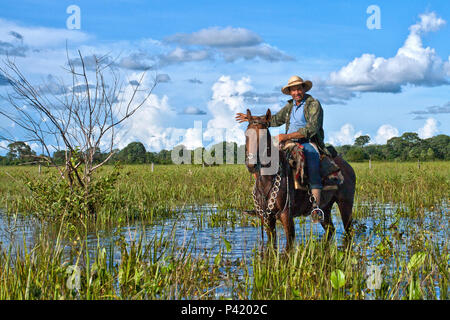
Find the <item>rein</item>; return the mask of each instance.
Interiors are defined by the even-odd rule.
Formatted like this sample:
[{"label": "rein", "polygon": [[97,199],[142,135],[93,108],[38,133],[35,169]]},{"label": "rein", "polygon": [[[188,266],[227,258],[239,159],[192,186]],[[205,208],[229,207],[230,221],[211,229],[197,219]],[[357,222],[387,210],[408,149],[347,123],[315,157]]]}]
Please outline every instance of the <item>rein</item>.
[{"label": "rein", "polygon": [[[284,208],[276,212],[273,211],[280,191],[282,170],[284,166],[280,163],[277,174],[272,176],[272,184],[266,196],[258,187],[258,182],[261,181],[261,168],[263,168],[259,158],[259,153],[256,155],[249,153],[247,157],[250,160],[256,156],[257,160],[256,165],[256,170],[259,174],[255,182],[252,194],[255,208],[259,216],[262,220],[261,229],[262,243],[264,243],[264,226],[268,226],[270,217],[274,215],[277,216],[281,212],[285,210],[289,204],[289,210],[290,212],[289,189],[289,175],[285,173],[286,181],[286,198]],[[263,125],[265,130],[269,128],[269,124],[266,120],[260,119],[251,119],[248,125]],[[267,155],[271,150],[271,140],[269,135],[266,149]],[[261,194],[264,203],[262,208],[259,203],[257,197],[257,193]],[[266,197],[270,194],[269,198]]]},{"label": "rein", "polygon": [[[258,183],[261,179],[261,173],[255,181],[254,187],[252,193],[255,208],[258,214],[262,220],[261,229],[262,243],[264,243],[264,226],[269,226],[268,222],[270,217],[274,215],[277,216],[281,212],[285,210],[288,205],[290,211],[289,190],[289,179],[288,175],[285,175],[286,179],[286,198],[285,203],[283,208],[277,212],[273,211],[280,190],[281,182],[281,176],[282,166],[280,165],[277,173],[273,179],[272,177],[272,184],[269,190],[270,197],[267,200],[267,196],[258,188]],[[262,208],[259,204],[257,198],[257,192],[261,194],[265,203],[265,208]],[[260,169],[258,166],[258,171]]]}]

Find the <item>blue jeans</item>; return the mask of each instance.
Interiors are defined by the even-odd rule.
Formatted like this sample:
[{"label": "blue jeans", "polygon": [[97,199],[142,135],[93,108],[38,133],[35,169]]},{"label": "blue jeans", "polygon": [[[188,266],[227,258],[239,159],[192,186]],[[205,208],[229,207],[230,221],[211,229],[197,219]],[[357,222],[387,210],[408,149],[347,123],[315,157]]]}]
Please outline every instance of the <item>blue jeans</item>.
[{"label": "blue jeans", "polygon": [[311,189],[323,189],[320,173],[320,157],[318,151],[308,142],[302,144],[304,148],[304,152],[306,160],[307,172],[308,170],[309,184]]}]

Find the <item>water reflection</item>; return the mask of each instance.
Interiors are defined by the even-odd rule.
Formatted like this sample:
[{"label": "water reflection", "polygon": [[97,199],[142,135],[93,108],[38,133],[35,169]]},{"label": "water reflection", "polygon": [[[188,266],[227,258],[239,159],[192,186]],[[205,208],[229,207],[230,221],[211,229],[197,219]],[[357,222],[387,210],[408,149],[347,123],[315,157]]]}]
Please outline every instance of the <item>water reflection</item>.
[{"label": "water reflection", "polygon": [[[170,237],[178,247],[188,248],[193,255],[208,252],[214,256],[221,251],[226,258],[233,259],[245,257],[250,258],[254,249],[261,246],[261,231],[258,218],[244,217],[240,213],[233,210],[219,210],[213,206],[190,207],[175,214],[171,217],[156,221],[137,220],[118,227],[106,227],[100,230],[93,228],[87,230],[87,237],[82,236],[87,242],[88,248],[95,248],[99,247],[111,248],[119,238],[123,238],[128,243],[134,242],[142,237],[144,241],[149,241],[156,236],[165,238]],[[385,236],[395,237],[399,240],[414,238],[418,229],[426,232],[439,243],[443,244],[448,243],[449,233],[449,214],[446,208],[430,212],[414,218],[402,217],[396,213],[396,207],[391,205],[367,204],[361,204],[367,207],[372,214],[364,218],[354,219],[355,231],[354,242],[370,241],[373,245],[367,245],[372,248]],[[58,223],[44,222],[35,217],[18,215],[12,216],[0,212],[0,242],[2,247],[23,248],[24,243],[30,248],[42,241],[43,232],[47,238],[56,241],[61,227]],[[325,234],[320,224],[311,222],[309,217],[300,217],[295,219],[296,239],[297,243],[305,241],[311,237],[321,239]],[[334,207],[332,212],[333,223],[336,228],[336,242],[342,242],[344,231],[339,214]],[[285,237],[283,227],[277,223],[277,242],[280,249],[285,246]],[[75,235],[73,240],[62,239],[64,245],[70,246],[77,242]],[[224,239],[232,245],[229,253],[224,247]],[[233,223],[228,222],[233,219]]]},{"label": "water reflection", "polygon": [[[160,239],[173,242],[173,248],[184,248],[193,256],[206,256],[212,260],[220,253],[224,259],[232,263],[237,260],[250,261],[262,243],[259,219],[245,216],[234,210],[229,209],[223,210],[213,206],[200,206],[180,209],[169,218],[154,220],[136,220],[123,223],[118,227],[113,225],[99,229],[93,225],[85,229],[74,226],[73,233],[69,232],[70,237],[60,238],[62,228],[66,228],[73,222],[53,223],[49,221],[42,221],[34,217],[20,215],[10,216],[0,211],[0,244],[3,250],[11,248],[13,256],[17,250],[23,250],[25,245],[30,249],[44,241],[60,242],[68,259],[73,261],[77,258],[73,251],[79,250],[81,246],[86,245],[88,249],[94,253],[98,248],[106,248],[109,263],[117,263],[121,260],[120,242],[129,245],[141,239],[144,244]],[[383,254],[383,246],[386,239],[399,248],[397,252],[404,254],[403,261],[413,254],[415,242],[423,244],[424,237],[431,239],[434,244],[448,251],[449,229],[449,214],[447,206],[443,205],[432,211],[425,212],[412,218],[404,216],[398,206],[385,204],[363,203],[358,206],[358,212],[364,212],[365,216],[354,220],[355,235],[354,240],[355,247],[363,248],[367,265],[378,265],[384,268],[395,268],[391,265],[384,265]],[[295,218],[296,242],[301,243],[313,238],[320,240],[325,234],[320,224],[311,222],[309,217]],[[333,223],[336,228],[335,241],[340,245],[343,241],[344,229],[338,212],[335,207],[332,212]],[[286,242],[283,227],[277,223],[277,242],[279,248],[283,248]],[[79,230],[86,230],[85,234],[78,234]],[[251,268],[248,271],[251,276]]]}]

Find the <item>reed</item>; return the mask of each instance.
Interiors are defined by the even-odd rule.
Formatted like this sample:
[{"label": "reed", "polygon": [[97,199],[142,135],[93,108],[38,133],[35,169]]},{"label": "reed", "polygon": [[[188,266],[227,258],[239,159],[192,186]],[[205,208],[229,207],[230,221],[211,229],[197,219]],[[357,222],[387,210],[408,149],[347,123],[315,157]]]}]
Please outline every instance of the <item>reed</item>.
[{"label": "reed", "polygon": [[[252,207],[251,191],[254,183],[253,178],[243,165],[225,165],[202,168],[194,165],[166,165],[156,166],[153,173],[148,165],[130,165],[123,168],[118,182],[113,191],[98,209],[98,215],[113,216],[121,215],[141,217],[154,217],[158,215],[166,215],[180,207],[192,205],[196,206],[208,204],[221,208],[244,210]],[[433,162],[423,163],[419,169],[415,163],[399,163],[373,162],[370,170],[367,164],[353,163],[357,177],[354,217],[364,213],[364,204],[371,203],[393,203],[405,214],[414,216],[423,214],[425,210],[448,206],[450,185],[450,162]],[[0,207],[6,208],[10,212],[38,212],[39,208],[29,189],[20,183],[20,176],[25,175],[37,180],[47,180],[52,169],[46,169],[39,175],[35,167],[1,167],[0,172]],[[106,167],[98,174],[101,176],[111,171],[113,167]]]},{"label": "reed", "polygon": [[[254,250],[252,255],[231,255],[236,248],[223,235],[217,238],[213,247],[205,249],[202,242],[196,238],[196,233],[208,229],[233,231],[236,227],[259,227],[259,220],[240,214],[241,209],[253,208],[251,194],[254,180],[243,165],[227,165],[203,168],[198,166],[155,166],[153,173],[147,165],[125,166],[115,187],[98,210],[96,220],[86,217],[73,218],[60,212],[51,218],[40,211],[31,193],[20,181],[22,174],[44,182],[52,173],[52,169],[43,169],[40,175],[35,167],[0,167],[0,207],[5,208],[11,218],[32,216],[41,226],[32,241],[10,242],[6,247],[0,243],[0,299],[327,299],[448,299],[449,262],[448,214],[450,162],[424,162],[419,169],[415,163],[372,163],[372,169],[363,163],[353,164],[357,175],[357,186],[354,210],[355,226],[355,242],[348,248],[343,248],[341,239],[337,237],[330,242],[323,241],[323,235],[305,228],[310,222],[302,218],[295,220],[300,227],[295,247],[287,254],[280,249]],[[180,243],[176,230],[185,223],[175,218],[188,215],[195,216],[193,236]],[[378,289],[371,289],[368,274],[371,265],[381,270],[381,282]],[[149,226],[165,225],[159,232],[146,234]],[[113,167],[105,167],[98,175],[106,175]],[[92,238],[98,241],[92,246]]]}]

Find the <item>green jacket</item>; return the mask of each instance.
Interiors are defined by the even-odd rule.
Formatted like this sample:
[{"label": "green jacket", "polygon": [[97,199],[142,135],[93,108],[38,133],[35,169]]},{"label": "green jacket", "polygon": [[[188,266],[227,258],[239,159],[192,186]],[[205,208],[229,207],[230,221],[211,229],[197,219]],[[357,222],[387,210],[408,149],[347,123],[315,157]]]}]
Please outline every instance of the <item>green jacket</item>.
[{"label": "green jacket", "polygon": [[[324,144],[323,115],[323,110],[319,101],[308,94],[305,94],[304,115],[307,123],[306,127],[297,130],[305,137],[316,144],[321,152],[330,155]],[[271,127],[277,127],[286,124],[286,134],[289,129],[291,113],[294,106],[293,99],[290,99],[284,107],[277,113],[271,117],[270,124]]]}]

